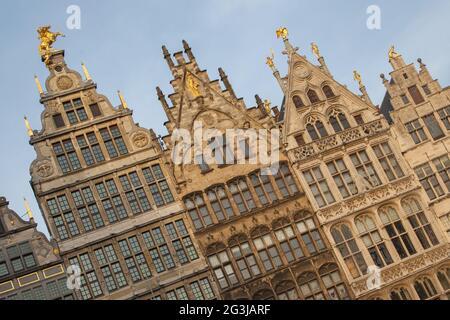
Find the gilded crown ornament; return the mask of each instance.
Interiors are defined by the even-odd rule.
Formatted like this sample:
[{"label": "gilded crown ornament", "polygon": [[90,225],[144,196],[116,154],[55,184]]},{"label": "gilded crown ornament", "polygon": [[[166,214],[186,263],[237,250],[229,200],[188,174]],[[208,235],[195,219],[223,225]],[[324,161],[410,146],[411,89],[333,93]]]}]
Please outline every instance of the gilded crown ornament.
[{"label": "gilded crown ornament", "polygon": [[37,30],[38,34],[38,37],[40,41],[39,48],[39,52],[45,64],[48,65],[49,63],[50,54],[54,51],[54,48],[52,48],[53,43],[55,42],[58,36],[66,37],[65,36],[65,35],[59,32],[52,32],[50,31],[51,25],[46,25],[48,26],[43,26],[38,28]]},{"label": "gilded crown ornament", "polygon": [[285,27],[281,27],[276,30],[276,32],[277,38],[281,38],[280,37],[284,40],[287,39],[288,35],[288,29]]}]

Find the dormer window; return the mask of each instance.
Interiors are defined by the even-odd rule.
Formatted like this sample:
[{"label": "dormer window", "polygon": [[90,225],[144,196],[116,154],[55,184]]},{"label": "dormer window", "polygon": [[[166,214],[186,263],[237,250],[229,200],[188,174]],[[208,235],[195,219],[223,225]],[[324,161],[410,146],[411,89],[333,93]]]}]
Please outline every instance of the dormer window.
[{"label": "dormer window", "polygon": [[292,99],[293,99],[293,102],[296,108],[299,108],[304,107],[304,104],[300,96],[296,95],[294,95]]},{"label": "dormer window", "polygon": [[65,111],[70,124],[77,124],[75,123],[86,121],[88,118],[83,104],[80,98],[64,102],[63,105]]},{"label": "dormer window", "polygon": [[324,87],[323,85],[323,89],[322,87],[323,92],[328,99],[335,97],[335,95],[333,91],[330,86],[326,85]]},{"label": "dormer window", "polygon": [[314,104],[320,101],[318,96],[316,92],[314,90],[310,89],[310,91],[309,89],[307,93],[308,99],[309,99],[311,104]]}]

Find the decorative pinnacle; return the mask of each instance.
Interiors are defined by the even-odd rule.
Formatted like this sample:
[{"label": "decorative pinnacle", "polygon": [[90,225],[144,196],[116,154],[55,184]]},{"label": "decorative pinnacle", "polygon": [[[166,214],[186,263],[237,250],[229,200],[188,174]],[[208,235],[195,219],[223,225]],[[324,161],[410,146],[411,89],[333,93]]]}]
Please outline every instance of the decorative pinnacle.
[{"label": "decorative pinnacle", "polygon": [[87,81],[91,80],[91,78],[89,73],[84,63],[82,62],[81,64],[85,77]]},{"label": "decorative pinnacle", "polygon": [[28,136],[31,137],[34,135],[33,131],[29,122],[29,121],[26,116],[24,116],[24,120],[27,131]]},{"label": "decorative pinnacle", "polygon": [[26,210],[26,213],[31,221],[33,218],[33,214],[28,202],[26,198],[25,197],[23,198],[24,202],[24,206]]},{"label": "decorative pinnacle", "polygon": [[34,79],[39,93],[41,96],[44,92],[42,86],[38,77],[36,76],[38,75],[34,75]]},{"label": "decorative pinnacle", "polygon": [[174,64],[172,60],[171,56],[168,50],[164,44],[162,47],[163,54],[164,56],[164,58],[169,66],[170,68],[174,68]]},{"label": "decorative pinnacle", "polygon": [[189,45],[187,42],[188,41],[182,40],[184,50],[188,57],[190,61],[196,60],[195,59],[195,58]]},{"label": "decorative pinnacle", "polygon": [[124,109],[128,109],[128,106],[125,100],[120,91],[119,89],[117,92],[122,106]]}]

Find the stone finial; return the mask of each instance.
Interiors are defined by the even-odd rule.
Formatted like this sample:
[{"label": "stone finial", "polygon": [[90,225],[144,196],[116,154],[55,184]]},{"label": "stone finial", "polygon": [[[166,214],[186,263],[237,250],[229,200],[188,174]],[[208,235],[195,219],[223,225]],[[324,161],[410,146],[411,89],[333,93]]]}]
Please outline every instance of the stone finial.
[{"label": "stone finial", "polygon": [[191,61],[195,60],[195,56],[194,56],[190,47],[188,43],[186,42],[188,41],[182,40],[183,45],[185,52],[187,55],[190,61]]},{"label": "stone finial", "polygon": [[262,100],[258,94],[256,94],[255,97],[256,102],[257,106],[263,105],[263,101]]},{"label": "stone finial", "polygon": [[421,58],[418,58],[417,61],[419,64],[421,68],[427,67],[426,66],[426,64],[424,64]]},{"label": "stone finial", "polygon": [[42,86],[38,77],[36,76],[38,75],[34,75],[34,79],[39,93],[41,96],[44,92]]},{"label": "stone finial", "polygon": [[91,78],[86,66],[85,65],[83,61],[81,64],[83,72],[87,81],[90,81],[91,79]]},{"label": "stone finial", "polygon": [[163,45],[162,48],[164,58],[171,69],[174,68],[174,64],[170,54],[165,45]]},{"label": "stone finial", "polygon": [[228,79],[228,77],[222,68],[219,67],[218,70],[221,80],[224,84],[227,91],[229,91],[232,96],[236,99],[236,96],[234,91]]},{"label": "stone finial", "polygon": [[162,91],[159,87],[156,87],[156,88],[158,99],[163,107],[164,110],[170,122],[175,122],[175,119],[174,119],[170,110],[170,108],[165,98],[165,96]]},{"label": "stone finial", "polygon": [[32,129],[29,121],[27,117],[25,115],[24,117],[24,121],[27,131],[28,136],[31,137],[34,135],[33,129]]}]

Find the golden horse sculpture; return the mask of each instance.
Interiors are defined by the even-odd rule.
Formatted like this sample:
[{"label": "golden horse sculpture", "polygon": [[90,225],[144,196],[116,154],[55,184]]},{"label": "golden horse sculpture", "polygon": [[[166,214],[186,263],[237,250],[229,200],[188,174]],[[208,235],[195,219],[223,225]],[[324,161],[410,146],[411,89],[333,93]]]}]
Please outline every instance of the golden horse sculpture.
[{"label": "golden horse sculpture", "polygon": [[53,50],[52,45],[56,40],[58,36],[60,36],[64,37],[65,35],[59,32],[51,32],[50,30],[51,26],[49,25],[47,26],[43,26],[38,28],[37,30],[40,42],[39,47],[39,51],[40,55],[44,58],[44,62],[47,66],[48,65],[50,54],[54,49]]}]

